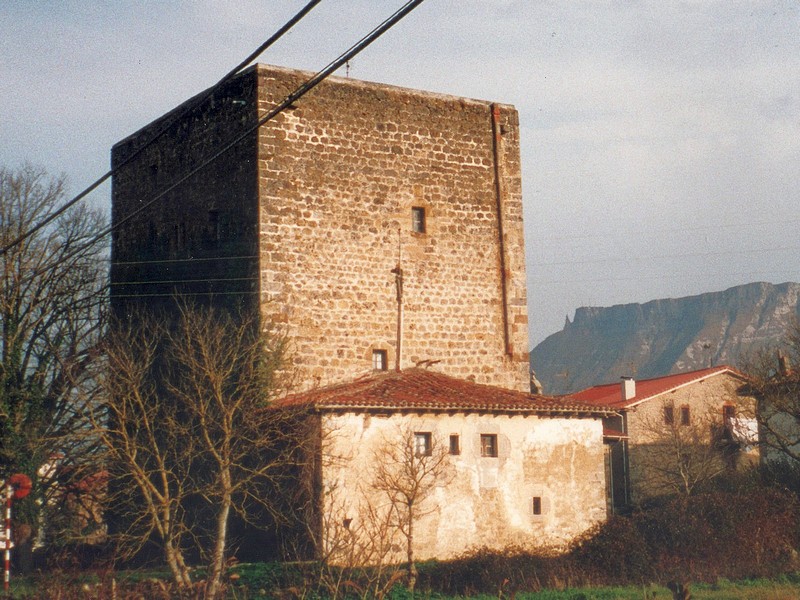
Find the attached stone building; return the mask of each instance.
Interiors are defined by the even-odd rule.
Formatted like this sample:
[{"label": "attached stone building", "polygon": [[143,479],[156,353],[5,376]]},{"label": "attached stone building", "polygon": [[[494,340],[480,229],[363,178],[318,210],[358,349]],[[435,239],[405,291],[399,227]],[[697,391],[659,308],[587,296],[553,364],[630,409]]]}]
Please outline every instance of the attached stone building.
[{"label": "attached stone building", "polygon": [[[475,548],[563,546],[606,517],[602,418],[614,414],[611,409],[472,383],[420,368],[376,375],[287,397],[278,405],[306,409],[318,423],[309,429],[315,432],[318,456],[313,506],[316,515],[307,518],[319,555],[335,562],[401,562],[405,559],[407,514],[392,498],[408,493],[417,482],[424,492],[415,497],[414,554],[419,559],[448,559]],[[387,490],[382,475],[399,484]],[[429,465],[429,476],[419,475]]]},{"label": "attached stone building", "polygon": [[113,180],[112,306],[118,312],[170,303],[175,294],[262,312],[263,318],[286,329],[304,390],[396,366],[404,369],[426,361],[439,361],[436,368],[449,375],[518,390],[528,390],[528,346],[520,171],[518,115],[511,106],[331,77],[264,126],[252,129],[259,119],[313,74],[257,64],[206,98],[198,96],[115,145],[111,162],[119,170]]},{"label": "attached stone building", "polygon": [[658,495],[689,492],[689,488],[700,488],[714,478],[725,473],[754,466],[759,462],[757,403],[746,376],[732,368],[724,365],[695,371],[642,380],[623,378],[621,382],[592,387],[564,397],[572,401],[613,408],[618,414],[605,417],[604,434],[607,451],[607,483],[610,508],[618,511]]}]

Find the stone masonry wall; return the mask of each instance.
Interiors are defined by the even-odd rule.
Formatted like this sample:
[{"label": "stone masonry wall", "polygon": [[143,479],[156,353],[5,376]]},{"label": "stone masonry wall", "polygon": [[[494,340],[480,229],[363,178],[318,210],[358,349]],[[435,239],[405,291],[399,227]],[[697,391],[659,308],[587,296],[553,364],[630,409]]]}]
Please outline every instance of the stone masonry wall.
[{"label": "stone masonry wall", "polygon": [[[372,371],[372,350],[386,350],[389,369],[396,363],[397,305],[394,269],[399,262],[404,274],[401,368],[423,360],[440,361],[433,367],[455,377],[522,390],[528,390],[528,350],[518,124],[514,107],[332,77],[284,112],[138,214],[134,213],[255,123],[257,119],[309,77],[309,73],[259,65],[248,70],[183,116],[181,106],[114,146],[111,162],[116,166],[133,157],[113,179],[113,221],[119,225],[112,244],[112,300],[117,311],[169,303],[177,292],[199,301],[236,306],[261,306],[264,317],[284,328],[290,338],[299,389],[351,379]],[[426,209],[426,233],[411,232],[411,207]],[[156,143],[135,155],[149,136],[165,127],[165,133]]]},{"label": "stone masonry wall", "polygon": [[[755,413],[757,404],[754,397],[738,393],[743,384],[742,379],[726,374],[720,374],[688,385],[635,406],[627,414],[631,489],[634,502],[656,495],[674,492],[676,482],[683,484],[682,476],[703,483],[726,468],[722,455],[715,447],[711,432],[723,426],[723,406],[730,405],[735,412],[738,426],[757,430]],[[737,468],[746,470],[759,462],[759,451],[756,442],[741,447],[736,463]],[[682,471],[673,457],[676,452],[695,443],[701,449],[690,452],[691,460]],[[667,405],[673,409],[673,425],[664,424],[664,409]],[[689,409],[689,425],[681,423],[681,410],[684,406]]]},{"label": "stone masonry wall", "polygon": [[[441,361],[434,367],[450,375],[522,390],[528,390],[527,325],[517,111],[507,105],[498,106],[493,132],[493,104],[344,79],[330,78],[259,132],[259,168],[261,283],[263,310],[269,318],[287,325],[305,387],[345,380],[370,372],[373,349],[386,350],[390,369],[396,361],[397,302],[394,269],[399,263],[404,273],[401,368],[409,367],[422,360]],[[258,66],[259,112],[265,113],[311,74]],[[411,207],[425,208],[427,220],[425,234],[411,231]]]},{"label": "stone masonry wall", "polygon": [[[111,279],[112,303],[116,311],[128,311],[138,306],[150,310],[171,304],[177,294],[197,302],[229,305],[235,309],[257,306],[257,190],[255,133],[186,179],[189,174],[218,152],[222,146],[238,137],[255,123],[255,77],[239,77],[181,117],[187,105],[198,102],[193,99],[115,145],[112,151],[112,166],[121,168],[112,181],[112,220],[116,227],[113,233]],[[164,130],[155,143],[145,147],[145,141]],[[171,185],[183,180],[173,191],[168,191]]]}]

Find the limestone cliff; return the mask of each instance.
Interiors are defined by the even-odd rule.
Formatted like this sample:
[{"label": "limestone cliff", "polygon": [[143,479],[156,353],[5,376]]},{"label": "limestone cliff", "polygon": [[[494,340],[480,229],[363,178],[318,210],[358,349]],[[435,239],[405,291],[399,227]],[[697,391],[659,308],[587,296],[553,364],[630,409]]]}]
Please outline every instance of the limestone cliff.
[{"label": "limestone cliff", "polygon": [[736,365],[740,355],[754,347],[777,342],[790,318],[800,315],[798,309],[799,283],[751,283],[722,291],[681,298],[654,300],[641,305],[636,303],[606,307],[579,307],[572,322],[568,318],[563,330],[548,337],[531,351],[531,363],[546,393],[565,393],[598,384],[613,382],[623,376],[646,378],[687,371],[718,364]]}]

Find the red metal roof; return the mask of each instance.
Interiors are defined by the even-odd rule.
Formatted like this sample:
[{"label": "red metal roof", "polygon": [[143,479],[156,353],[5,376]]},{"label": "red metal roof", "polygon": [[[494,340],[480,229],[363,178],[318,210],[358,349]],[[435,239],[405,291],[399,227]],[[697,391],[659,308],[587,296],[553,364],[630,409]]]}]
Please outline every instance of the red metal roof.
[{"label": "red metal roof", "polygon": [[655,378],[635,381],[635,396],[627,401],[622,399],[621,382],[590,387],[572,394],[564,395],[565,399],[592,405],[609,406],[619,409],[629,407],[693,383],[726,373],[734,376],[746,382],[748,377],[729,366],[722,365],[720,366]]},{"label": "red metal roof", "polygon": [[362,410],[491,412],[531,414],[589,414],[601,416],[613,413],[611,409],[594,404],[583,403],[573,399],[544,396],[470,382],[425,369],[414,368],[406,370],[380,373],[345,383],[333,385],[286,397],[276,403],[277,407],[310,406],[318,409],[339,410]]}]

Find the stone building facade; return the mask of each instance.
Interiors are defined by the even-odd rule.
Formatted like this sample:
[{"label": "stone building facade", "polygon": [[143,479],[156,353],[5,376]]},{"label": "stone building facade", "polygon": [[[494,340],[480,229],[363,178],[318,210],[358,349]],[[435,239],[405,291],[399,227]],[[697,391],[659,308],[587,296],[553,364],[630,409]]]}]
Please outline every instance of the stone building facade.
[{"label": "stone building facade", "polygon": [[[528,390],[528,349],[518,121],[514,107],[340,78],[329,78],[271,121],[254,130],[255,122],[312,75],[298,71],[256,64],[207,98],[195,98],[114,146],[111,163],[120,169],[113,181],[112,304],[117,311],[170,302],[175,294],[261,311],[264,319],[285,328],[302,389],[347,380],[384,368],[407,368],[429,360],[448,375],[518,390]],[[161,130],[163,134],[151,145],[144,142]]]},{"label": "stone building facade", "polygon": [[751,468],[759,463],[759,432],[756,412],[757,403],[746,376],[731,367],[722,365],[695,371],[642,380],[626,378],[620,383],[595,386],[564,397],[570,400],[615,409],[618,414],[605,418],[604,431],[607,450],[607,481],[610,507],[618,511],[661,495],[688,494],[703,488],[716,478]]},{"label": "stone building facade", "polygon": [[[313,390],[283,399],[278,406],[300,408],[315,416],[319,424],[309,428],[319,438],[309,446],[317,448],[316,484],[307,487],[317,496],[309,503],[318,513],[305,519],[316,540],[317,555],[336,562],[396,563],[405,560],[409,527],[413,520],[413,551],[418,560],[452,558],[481,547],[499,550],[509,547],[564,547],[579,535],[605,519],[603,419],[614,412],[610,409],[476,384],[423,369],[407,369]],[[409,497],[413,499],[413,514],[405,503]]]}]

